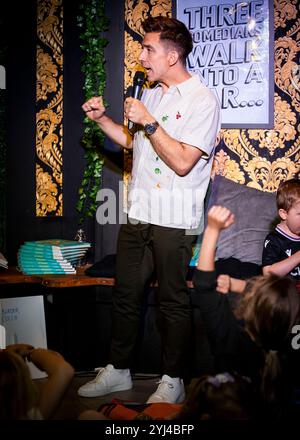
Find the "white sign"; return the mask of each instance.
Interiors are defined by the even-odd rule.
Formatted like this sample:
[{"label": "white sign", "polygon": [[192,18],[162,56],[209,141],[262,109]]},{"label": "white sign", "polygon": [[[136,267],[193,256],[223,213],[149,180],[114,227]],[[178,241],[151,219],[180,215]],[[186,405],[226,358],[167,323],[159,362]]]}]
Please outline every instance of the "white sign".
[{"label": "white sign", "polygon": [[274,41],[273,20],[273,2],[266,0],[259,0],[239,2],[214,0],[177,0],[176,15],[179,20],[185,23],[192,35],[194,45],[193,50],[188,58],[187,65],[189,71],[198,74],[204,83],[216,93],[222,110],[222,128],[273,128],[274,122],[274,56],[273,45]]},{"label": "white sign", "polygon": [[[43,296],[34,296],[30,297],[4,298],[0,298],[0,324],[5,328],[6,336],[6,345],[21,343],[33,345],[36,348],[47,348],[47,344],[45,320]],[[33,379],[45,377],[46,373],[41,371],[31,363],[28,364]]]},{"label": "white sign", "polygon": [[6,89],[6,72],[4,66],[0,65],[0,89]]}]

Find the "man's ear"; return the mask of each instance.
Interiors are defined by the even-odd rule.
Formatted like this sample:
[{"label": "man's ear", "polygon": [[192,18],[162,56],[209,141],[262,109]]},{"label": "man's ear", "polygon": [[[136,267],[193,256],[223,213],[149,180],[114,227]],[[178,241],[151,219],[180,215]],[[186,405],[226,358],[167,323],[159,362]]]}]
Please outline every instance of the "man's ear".
[{"label": "man's ear", "polygon": [[282,221],[286,220],[287,216],[287,211],[283,209],[279,209],[278,211],[279,217],[280,215],[281,220],[284,220]]},{"label": "man's ear", "polygon": [[172,50],[168,52],[168,58],[170,66],[172,66],[176,64],[179,58],[179,55],[177,51],[173,50]]}]

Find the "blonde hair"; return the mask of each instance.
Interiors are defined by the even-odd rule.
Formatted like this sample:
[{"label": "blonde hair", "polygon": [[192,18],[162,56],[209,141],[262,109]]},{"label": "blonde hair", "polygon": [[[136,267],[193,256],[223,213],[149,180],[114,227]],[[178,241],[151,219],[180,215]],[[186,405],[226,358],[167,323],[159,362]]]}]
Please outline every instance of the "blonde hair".
[{"label": "blonde hair", "polygon": [[2,350],[0,353],[0,420],[17,420],[28,419],[30,410],[37,407],[38,393],[32,381],[28,367],[21,356],[8,350]]}]

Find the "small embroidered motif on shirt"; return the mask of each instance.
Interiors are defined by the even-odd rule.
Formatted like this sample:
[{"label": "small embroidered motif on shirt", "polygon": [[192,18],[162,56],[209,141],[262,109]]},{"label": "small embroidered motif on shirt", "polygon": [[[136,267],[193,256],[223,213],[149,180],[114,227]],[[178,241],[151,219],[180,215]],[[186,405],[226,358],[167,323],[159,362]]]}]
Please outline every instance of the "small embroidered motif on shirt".
[{"label": "small embroidered motif on shirt", "polygon": [[176,118],[177,119],[181,118],[181,115],[179,111],[177,111]]},{"label": "small embroidered motif on shirt", "polygon": [[154,170],[156,174],[161,174],[161,170],[159,168],[155,168],[155,170]]},{"label": "small embroidered motif on shirt", "polygon": [[158,161],[159,161],[159,157],[157,155],[155,160]]},{"label": "small embroidered motif on shirt", "polygon": [[169,116],[168,115],[164,115],[163,117],[162,115],[162,121],[165,122],[166,122]]}]

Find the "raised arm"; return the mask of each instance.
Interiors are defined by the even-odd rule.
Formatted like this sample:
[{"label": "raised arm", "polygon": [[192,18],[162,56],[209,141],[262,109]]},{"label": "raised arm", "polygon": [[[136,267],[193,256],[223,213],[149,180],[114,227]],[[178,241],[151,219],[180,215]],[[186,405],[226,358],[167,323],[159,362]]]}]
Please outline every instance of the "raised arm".
[{"label": "raised arm", "polygon": [[208,213],[208,221],[207,225],[205,229],[198,262],[197,269],[204,271],[213,271],[215,268],[215,255],[217,243],[221,230],[226,228],[234,223],[234,214],[232,214],[230,210],[224,207],[215,205],[211,207]]},{"label": "raised arm", "polygon": [[82,105],[82,108],[85,112],[88,118],[96,122],[105,135],[109,137],[112,141],[116,143],[122,147],[128,149],[132,149],[132,136],[128,129],[123,125],[115,123],[111,118],[107,116],[105,112],[106,110],[103,101],[102,96],[98,97],[94,97],[89,100]]},{"label": "raised arm", "polygon": [[[197,269],[194,274],[193,281],[196,294],[194,298],[195,303],[199,307],[212,352],[215,357],[216,367],[226,371],[230,368],[231,358],[231,354],[234,357],[239,354],[235,347],[232,347],[232,341],[236,341],[241,330],[231,308],[226,296],[217,292],[216,287],[215,254],[218,238],[221,230],[230,226],[234,221],[234,216],[227,208],[220,206],[213,206],[208,213],[208,222],[204,232]],[[230,357],[228,359],[228,353],[230,353]]]}]

